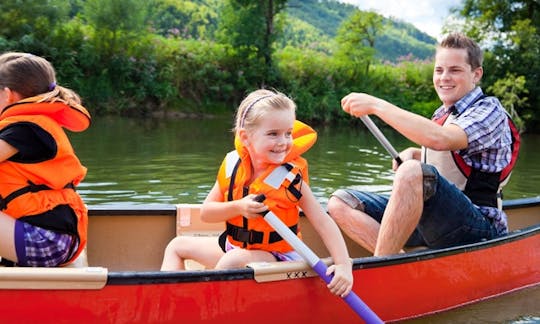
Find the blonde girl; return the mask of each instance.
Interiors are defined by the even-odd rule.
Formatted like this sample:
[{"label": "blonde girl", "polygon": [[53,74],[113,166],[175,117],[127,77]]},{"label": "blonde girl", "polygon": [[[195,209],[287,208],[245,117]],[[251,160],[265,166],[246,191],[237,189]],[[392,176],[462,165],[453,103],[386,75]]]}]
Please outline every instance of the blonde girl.
[{"label": "blonde girl", "polygon": [[[337,226],[317,201],[308,184],[307,161],[300,156],[315,143],[316,134],[310,127],[296,120],[295,110],[296,106],[290,98],[276,91],[262,89],[250,93],[241,103],[236,113],[235,132],[235,150],[227,154],[219,170],[216,181],[202,205],[201,218],[207,222],[225,222],[227,230],[222,234],[219,245],[216,238],[177,237],[166,247],[162,270],[183,269],[185,259],[193,259],[209,268],[223,269],[240,268],[251,262],[301,260],[300,256],[267,224],[260,214],[269,208],[293,231],[300,237],[299,214],[300,208],[323,240],[335,263],[328,268],[328,274],[334,273],[334,277],[328,286],[332,293],[344,297],[351,291],[353,283],[352,266],[344,240]],[[264,194],[267,198],[263,203],[253,200],[259,194]],[[278,177],[286,170],[287,176],[283,178]]]}]

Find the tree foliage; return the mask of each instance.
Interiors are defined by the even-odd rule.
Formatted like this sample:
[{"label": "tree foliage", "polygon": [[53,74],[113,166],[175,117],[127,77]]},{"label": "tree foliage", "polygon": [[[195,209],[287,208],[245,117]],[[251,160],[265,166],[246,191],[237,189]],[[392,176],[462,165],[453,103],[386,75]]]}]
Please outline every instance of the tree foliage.
[{"label": "tree foliage", "polygon": [[253,81],[260,86],[274,82],[276,77],[272,56],[273,52],[273,44],[281,30],[281,25],[276,19],[277,14],[284,9],[287,2],[286,0],[267,0],[255,2],[247,0],[228,0],[223,8],[222,15],[219,25],[218,41],[229,44],[239,50],[239,53],[248,66],[247,70],[256,72]]},{"label": "tree foliage", "polygon": [[[497,80],[494,84],[487,89],[489,91],[493,93],[501,102],[520,130],[524,132],[525,128],[523,120],[517,112],[516,107],[520,107],[524,105],[528,98],[524,95],[528,95],[528,91],[525,87],[525,77],[521,76],[518,77],[511,73],[508,73],[505,78]],[[525,116],[525,118],[529,118],[532,116]]]},{"label": "tree foliage", "polygon": [[498,80],[502,82],[510,76],[514,79],[525,80],[524,88],[529,90],[528,100],[521,100],[514,102],[516,111],[523,117],[530,128],[538,129],[540,125],[540,115],[535,113],[540,105],[540,79],[538,75],[540,68],[540,22],[540,2],[532,0],[515,1],[499,0],[465,0],[461,8],[456,8],[456,12],[462,17],[462,23],[459,27],[465,32],[480,41],[488,50],[486,54],[485,65],[484,81],[488,86],[496,84]]},{"label": "tree foliage", "polygon": [[382,17],[374,12],[366,12],[358,11],[344,21],[338,31],[336,39],[339,45],[339,49],[337,55],[345,58],[344,61],[348,63],[348,69],[353,72],[353,78],[362,77],[359,67],[363,67],[363,72],[364,76],[368,74],[370,65],[375,55],[375,42],[377,35],[382,32]]},{"label": "tree foliage", "polygon": [[219,8],[221,2],[217,0],[213,0],[202,2],[198,1],[180,0],[154,0],[155,2],[151,12],[152,25],[156,32],[164,36],[168,36],[198,39],[207,39],[212,38],[217,28],[218,14],[217,8]]}]

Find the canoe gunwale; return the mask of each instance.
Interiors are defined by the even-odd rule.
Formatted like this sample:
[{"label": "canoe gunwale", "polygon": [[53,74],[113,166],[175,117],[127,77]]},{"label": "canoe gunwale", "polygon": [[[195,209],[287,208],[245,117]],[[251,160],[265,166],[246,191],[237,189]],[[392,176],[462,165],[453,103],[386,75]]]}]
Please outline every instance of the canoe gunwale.
[{"label": "canoe gunwale", "polygon": [[[114,205],[89,205],[89,216],[101,216],[128,215],[176,215],[177,211],[177,205],[169,204],[151,204],[137,205],[118,204]],[[540,204],[540,196],[534,197],[522,198],[503,201],[503,209],[516,209],[536,206]]]},{"label": "canoe gunwale", "polygon": [[210,270],[196,270],[174,271],[117,271],[108,273],[107,285],[132,285],[155,284],[171,284],[188,282],[191,283],[201,282],[224,281],[239,280],[254,279],[254,271],[250,268],[245,268],[241,269],[221,270],[208,269]]},{"label": "canoe gunwale", "polygon": [[175,205],[164,204],[156,205],[149,204],[145,205],[130,205],[121,204],[117,205],[94,205],[88,206],[88,216],[115,216],[119,215],[142,216],[149,216],[147,215],[156,216],[160,215],[165,216],[175,216],[177,210]]},{"label": "canoe gunwale", "polygon": [[539,206],[540,202],[540,196],[535,196],[537,197],[517,198],[519,199],[504,200],[503,203],[503,209],[505,210],[522,208]]},{"label": "canoe gunwale", "polygon": [[361,268],[368,269],[388,265],[392,265],[425,260],[430,260],[436,258],[459,254],[490,248],[516,241],[540,234],[540,224],[513,231],[504,236],[480,242],[439,249],[425,249],[420,251],[410,252],[402,254],[383,257],[371,257],[357,258],[353,260],[353,269]]}]

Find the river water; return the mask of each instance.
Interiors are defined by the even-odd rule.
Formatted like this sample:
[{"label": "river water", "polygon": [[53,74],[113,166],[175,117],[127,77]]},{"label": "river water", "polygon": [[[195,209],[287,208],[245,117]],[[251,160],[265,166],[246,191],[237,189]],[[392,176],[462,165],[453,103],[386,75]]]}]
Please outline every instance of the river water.
[{"label": "river water", "polygon": [[[183,119],[139,120],[116,117],[94,119],[91,128],[83,133],[69,133],[77,154],[88,169],[88,174],[78,189],[88,205],[124,204],[169,204],[202,202],[215,180],[217,170],[225,154],[232,149],[232,118],[212,119]],[[349,187],[378,192],[389,192],[392,181],[391,158],[367,129],[361,124],[355,127],[316,127],[319,137],[313,148],[304,155],[308,159],[311,187],[320,202],[325,205],[329,195],[338,188]],[[540,177],[540,136],[525,134],[522,140],[522,148],[516,168],[504,192],[505,199],[520,198],[540,195],[538,185]],[[389,128],[380,128],[398,152],[412,144]]]}]

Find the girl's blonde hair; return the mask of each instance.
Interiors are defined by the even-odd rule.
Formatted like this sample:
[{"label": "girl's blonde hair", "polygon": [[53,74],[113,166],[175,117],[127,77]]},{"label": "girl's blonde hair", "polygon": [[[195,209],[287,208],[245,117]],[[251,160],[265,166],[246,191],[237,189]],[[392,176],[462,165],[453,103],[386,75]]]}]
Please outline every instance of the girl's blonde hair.
[{"label": "girl's blonde hair", "polygon": [[295,113],[296,107],[294,101],[282,93],[274,90],[260,89],[250,93],[250,94],[246,96],[239,106],[236,115],[234,131],[236,132],[241,129],[251,130],[257,126],[261,118],[263,118],[266,114],[276,110],[291,110]]},{"label": "girl's blonde hair", "polygon": [[0,55],[0,87],[6,87],[20,94],[23,98],[27,98],[37,96],[41,96],[40,102],[47,101],[62,101],[70,105],[75,105],[81,103],[80,97],[73,91],[67,88],[57,85],[56,80],[55,71],[50,62],[43,58],[32,54],[15,52],[8,52]]}]

